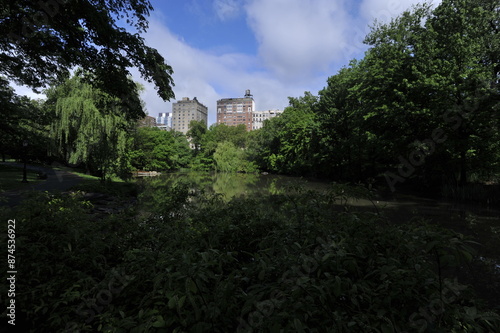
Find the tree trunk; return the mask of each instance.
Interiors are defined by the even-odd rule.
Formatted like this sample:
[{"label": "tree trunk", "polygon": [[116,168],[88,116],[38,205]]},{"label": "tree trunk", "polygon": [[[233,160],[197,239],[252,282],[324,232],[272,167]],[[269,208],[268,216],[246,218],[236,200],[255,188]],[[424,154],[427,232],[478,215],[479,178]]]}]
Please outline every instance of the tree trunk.
[{"label": "tree trunk", "polygon": [[465,186],[467,182],[467,175],[466,156],[466,152],[463,148],[460,154],[460,176],[459,185],[461,186]]}]

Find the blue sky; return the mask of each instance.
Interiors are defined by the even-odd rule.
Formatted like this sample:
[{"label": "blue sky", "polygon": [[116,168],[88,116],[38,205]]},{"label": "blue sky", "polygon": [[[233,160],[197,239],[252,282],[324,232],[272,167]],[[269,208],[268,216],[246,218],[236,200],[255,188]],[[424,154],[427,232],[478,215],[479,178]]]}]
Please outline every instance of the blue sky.
[{"label": "blue sky", "polygon": [[[257,110],[284,109],[288,104],[288,97],[299,97],[306,91],[315,94],[325,86],[327,79],[354,58],[362,58],[367,46],[362,43],[364,37],[369,31],[374,19],[387,22],[418,2],[414,0],[193,0],[151,0],[154,10],[151,14],[149,31],[145,36],[148,44],[158,49],[174,70],[174,75],[176,99],[196,97],[209,108],[209,125],[215,122],[216,101],[221,98],[242,97],[246,89],[250,89],[254,97]],[[171,112],[171,102],[163,102],[156,97],[153,88],[146,85],[147,90],[143,95],[149,115],[156,116],[160,112]]]},{"label": "blue sky", "polygon": [[[367,48],[362,41],[374,19],[386,22],[420,1],[414,0],[193,0],[150,0],[155,9],[150,15],[148,32],[144,34],[147,44],[157,49],[173,68],[176,99],[166,103],[157,96],[153,86],[141,80],[136,70],[132,70],[135,79],[145,85],[143,96],[148,114],[155,117],[161,112],[171,112],[171,103],[184,97],[196,98],[209,108],[209,125],[216,121],[215,109],[217,99],[232,97],[242,97],[246,89],[251,89],[258,110],[283,109],[288,105],[288,97],[299,97],[306,91],[315,94],[325,86],[327,78],[333,75],[353,58],[362,58]],[[20,88],[17,92],[32,95],[28,89]],[[433,0],[436,5],[440,0]]]}]

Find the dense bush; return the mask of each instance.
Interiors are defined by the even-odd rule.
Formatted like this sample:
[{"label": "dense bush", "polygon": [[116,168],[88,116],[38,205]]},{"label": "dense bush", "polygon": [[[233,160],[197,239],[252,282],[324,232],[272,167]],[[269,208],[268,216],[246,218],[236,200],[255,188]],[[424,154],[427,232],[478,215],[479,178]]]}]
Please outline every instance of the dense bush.
[{"label": "dense bush", "polygon": [[4,212],[3,218],[16,216],[19,264],[17,303],[33,331],[102,332],[239,332],[267,331],[274,332],[491,332],[500,330],[500,319],[494,312],[484,312],[474,299],[470,289],[445,275],[444,270],[474,259],[469,243],[462,236],[423,224],[391,225],[378,212],[355,212],[337,204],[348,196],[365,194],[340,185],[327,194],[290,189],[287,194],[262,197],[238,197],[226,203],[218,196],[210,196],[179,183],[155,198],[155,207],[97,219],[88,213],[90,205],[77,196],[55,197],[44,194],[31,199],[15,212]]}]

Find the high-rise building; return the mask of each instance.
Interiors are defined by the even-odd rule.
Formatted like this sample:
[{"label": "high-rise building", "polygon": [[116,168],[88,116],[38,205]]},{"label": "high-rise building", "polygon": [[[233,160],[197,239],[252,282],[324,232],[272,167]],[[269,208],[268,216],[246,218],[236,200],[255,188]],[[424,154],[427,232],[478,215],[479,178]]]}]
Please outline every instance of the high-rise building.
[{"label": "high-rise building", "polygon": [[159,116],[158,116],[156,121],[157,125],[160,129],[166,130],[170,130],[172,127],[172,118],[171,113],[159,113]]},{"label": "high-rise building", "polygon": [[255,130],[259,129],[263,127],[264,120],[273,118],[274,117],[281,115],[283,112],[283,110],[268,110],[264,111],[254,111],[253,116],[253,120],[252,129]]},{"label": "high-rise building", "polygon": [[208,112],[208,108],[204,105],[199,102],[195,96],[191,101],[188,97],[181,98],[183,99],[172,104],[172,129],[186,134],[189,129],[189,123],[193,120],[203,121],[207,125]]},{"label": "high-rise building", "polygon": [[236,126],[240,124],[244,124],[247,131],[251,131],[253,118],[252,117],[255,108],[255,104],[253,97],[250,93],[250,90],[246,90],[245,96],[242,98],[228,98],[222,99],[217,101],[217,124],[221,124],[223,123],[230,126]]}]

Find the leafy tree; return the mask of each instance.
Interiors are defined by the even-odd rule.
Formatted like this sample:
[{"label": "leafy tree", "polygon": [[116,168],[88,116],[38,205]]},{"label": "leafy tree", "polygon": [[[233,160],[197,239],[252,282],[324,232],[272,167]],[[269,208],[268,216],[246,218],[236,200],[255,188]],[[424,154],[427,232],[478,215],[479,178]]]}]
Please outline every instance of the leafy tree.
[{"label": "leafy tree", "polygon": [[[362,87],[363,101],[373,109],[365,115],[366,120],[396,161],[406,159],[406,167],[429,178],[425,171],[445,173],[454,180],[457,173],[460,183],[465,185],[468,172],[473,168],[478,171],[487,166],[498,165],[491,157],[498,148],[498,103],[499,99],[498,78],[500,74],[498,64],[498,40],[498,6],[482,1],[451,1],[444,1],[433,11],[426,5],[417,7],[388,24],[376,27],[365,41],[372,46],[364,60],[366,76]],[[428,143],[436,131],[442,132],[438,141]],[[412,154],[421,156],[411,160]]]},{"label": "leafy tree", "polygon": [[213,157],[220,143],[228,142],[232,143],[235,147],[241,148],[245,147],[246,138],[248,134],[244,125],[233,126],[229,126],[225,124],[213,124],[204,134],[201,138],[201,147],[200,151],[196,156],[191,166],[193,169],[207,171],[216,168]]},{"label": "leafy tree", "polygon": [[362,96],[358,88],[364,74],[363,70],[359,62],[353,61],[349,67],[341,69],[337,74],[329,78],[327,87],[319,92],[319,100],[316,109],[316,119],[318,123],[318,155],[317,168],[320,173],[339,180],[362,180],[370,174],[374,176],[375,158],[380,163],[380,154],[377,154],[381,146],[375,143],[365,123],[363,116],[365,110],[362,101]]},{"label": "leafy tree", "polygon": [[[143,38],[139,34],[145,32],[148,26],[147,17],[153,8],[148,0],[117,0],[113,1],[91,0],[66,0],[48,1],[0,0],[0,67],[0,74],[5,76],[10,80],[36,88],[55,83],[68,76],[68,71],[77,66],[93,74],[89,80],[93,85],[112,96],[119,98],[127,115],[132,118],[138,118],[144,115],[139,107],[140,101],[135,93],[135,84],[128,79],[130,67],[137,67],[142,76],[149,82],[154,82],[159,96],[165,100],[174,97],[173,90],[172,69],[157,50],[146,45]],[[117,22],[125,22],[138,33],[128,31]]]},{"label": "leafy tree", "polygon": [[173,170],[187,166],[191,152],[188,141],[185,136],[174,132],[161,130],[155,127],[141,127],[136,130],[134,137],[133,147],[130,153],[131,167],[136,170],[145,170],[149,171],[154,170],[158,171]]},{"label": "leafy tree", "polygon": [[470,170],[486,170],[493,165],[498,165],[498,160],[494,160],[498,148],[500,93],[499,87],[500,63],[500,14],[498,1],[481,1],[447,0],[436,8],[428,22],[429,33],[433,36],[435,55],[441,62],[434,72],[441,78],[441,97],[448,106],[445,121],[448,121],[451,128],[448,132],[447,148],[450,152],[453,162],[458,168],[459,180],[462,185],[466,184]]},{"label": "leafy tree", "polygon": [[7,81],[0,77],[0,103],[2,106],[2,117],[0,117],[0,143],[2,158],[5,159],[5,154],[16,155],[16,151],[20,151],[19,147],[22,147],[22,141],[26,139],[27,133],[20,132],[19,123],[27,109],[25,101],[22,97],[18,96],[10,86]]},{"label": "leafy tree", "polygon": [[189,124],[189,129],[186,135],[191,139],[191,142],[194,146],[195,152],[196,154],[200,152],[202,140],[204,135],[207,131],[207,126],[205,122],[201,120],[197,121],[198,120],[192,120]]},{"label": "leafy tree", "polygon": [[[32,100],[25,96],[20,96],[15,93],[6,80],[0,78],[0,103],[2,106],[2,117],[0,117],[0,152],[4,160],[7,154],[15,158],[21,158],[24,154],[28,159],[45,161],[46,159],[48,144],[48,134],[47,127],[51,119],[50,113],[43,109],[41,101]],[[24,140],[28,143],[28,147],[23,147]]]},{"label": "leafy tree", "polygon": [[257,168],[255,164],[247,160],[245,151],[241,148],[236,147],[232,142],[228,141],[224,141],[219,143],[215,152],[213,156],[215,163],[215,168],[217,171],[228,172],[256,172]]},{"label": "leafy tree", "polygon": [[236,126],[229,126],[225,124],[212,124],[204,136],[202,142],[203,146],[209,150],[214,151],[218,143],[228,141],[233,143],[236,147],[244,148],[247,132],[245,126],[241,124]]},{"label": "leafy tree", "polygon": [[261,135],[265,136],[264,169],[281,173],[295,174],[297,175],[314,172],[313,167],[316,157],[316,151],[314,146],[318,139],[316,136],[317,130],[317,123],[315,120],[314,108],[317,102],[318,98],[307,91],[303,97],[295,98],[289,98],[290,106],[286,108],[281,116],[271,119],[265,123]]},{"label": "leafy tree", "polygon": [[[126,164],[121,159],[125,157],[128,146],[128,133],[132,123],[125,118],[121,105],[117,99],[85,82],[79,71],[75,76],[60,85],[47,90],[47,107],[55,110],[56,118],[51,127],[51,134],[54,141],[53,153],[62,158],[65,162],[76,165],[83,164],[90,173],[99,175],[103,180],[112,173],[118,171],[118,166]],[[138,86],[134,95],[138,95]]]}]

